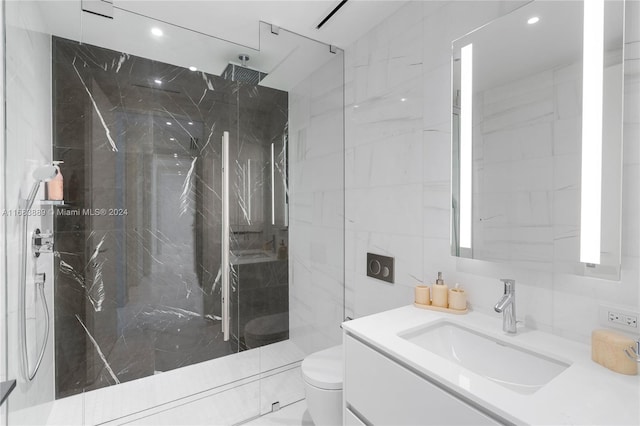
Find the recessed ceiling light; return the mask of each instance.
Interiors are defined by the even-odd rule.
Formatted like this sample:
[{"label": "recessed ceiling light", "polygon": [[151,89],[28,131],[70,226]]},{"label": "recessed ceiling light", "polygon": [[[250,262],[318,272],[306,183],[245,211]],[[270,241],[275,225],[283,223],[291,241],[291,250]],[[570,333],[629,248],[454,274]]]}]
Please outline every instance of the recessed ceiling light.
[{"label": "recessed ceiling light", "polygon": [[162,84],[162,80],[158,79],[156,79],[153,81],[157,84]]},{"label": "recessed ceiling light", "polygon": [[193,125],[193,122],[188,122],[189,125]]},{"label": "recessed ceiling light", "polygon": [[191,71],[197,71],[197,67],[193,66],[190,66],[189,69]]},{"label": "recessed ceiling light", "polygon": [[539,17],[532,17],[528,19],[527,23],[531,25],[532,24],[534,24],[540,21]]},{"label": "recessed ceiling light", "polygon": [[174,158],[177,158],[178,156],[177,152],[176,154],[175,152],[173,155]]},{"label": "recessed ceiling light", "polygon": [[163,31],[159,28],[155,27],[151,29],[151,33],[155,36],[159,36],[157,37],[163,36]]},{"label": "recessed ceiling light", "polygon": [[401,98],[400,101],[402,102],[404,102],[408,99],[404,98]]},{"label": "recessed ceiling light", "polygon": [[180,163],[176,163],[176,166],[180,166]]},{"label": "recessed ceiling light", "polygon": [[354,105],[354,108],[359,108],[359,105]]},{"label": "recessed ceiling light", "polygon": [[168,122],[170,121],[166,122],[167,125],[171,126],[172,124],[172,122]]},{"label": "recessed ceiling light", "polygon": [[175,141],[176,140],[173,136],[172,138],[171,136],[170,141]]}]

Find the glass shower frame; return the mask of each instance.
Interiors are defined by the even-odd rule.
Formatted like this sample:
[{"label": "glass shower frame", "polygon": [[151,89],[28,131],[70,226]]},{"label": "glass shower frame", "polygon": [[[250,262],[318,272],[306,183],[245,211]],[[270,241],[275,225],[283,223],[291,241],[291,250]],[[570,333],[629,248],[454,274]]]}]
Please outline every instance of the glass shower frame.
[{"label": "glass shower frame", "polygon": [[[252,350],[245,351],[230,357],[221,358],[213,361],[219,361],[207,366],[204,375],[200,368],[205,366],[198,364],[147,378],[101,389],[77,395],[76,400],[82,408],[76,412],[82,424],[94,424],[119,418],[124,419],[133,416],[143,417],[160,404],[168,404],[180,399],[197,399],[194,395],[213,394],[223,389],[247,387],[247,394],[256,397],[257,413],[264,413],[269,403],[261,400],[261,387],[265,379],[275,377],[274,373],[296,367],[304,356],[313,350],[339,343],[340,332],[338,326],[344,315],[344,268],[337,264],[332,264],[330,275],[331,283],[341,283],[341,287],[332,289],[331,299],[340,298],[341,306],[326,316],[324,326],[326,330],[334,328],[330,337],[324,336],[311,342],[307,339],[297,340],[295,335],[303,335],[307,326],[318,328],[316,324],[309,323],[307,319],[298,319],[297,325],[292,327],[292,336],[286,341]],[[280,28],[281,42],[293,45],[304,43],[314,48],[307,49],[312,56],[322,49],[326,51],[334,65],[325,71],[337,77],[339,90],[333,88],[330,97],[339,111],[334,143],[337,147],[338,154],[332,153],[339,158],[344,154],[344,127],[343,114],[344,84],[342,51],[334,49],[331,53],[329,46],[308,40]],[[35,384],[30,386],[23,386],[15,391],[21,396],[21,402],[10,401],[8,419],[11,424],[19,424],[30,419],[44,419],[51,409],[52,398],[38,394],[38,388],[48,387]],[[51,153],[43,152],[40,158],[36,156],[22,158],[5,145],[6,162],[28,163],[21,175],[28,175],[26,169],[42,162],[52,161]],[[47,33],[34,30],[33,22],[25,22],[24,17],[13,16],[10,23],[22,31],[40,33],[39,37],[47,37]],[[78,35],[77,40],[91,43],[90,37],[81,30],[89,24],[85,15],[77,10],[78,26],[72,30]],[[195,44],[200,46],[221,43],[213,37],[192,33],[187,29],[174,29],[187,34],[187,38],[192,37],[199,39]],[[5,131],[5,144],[16,140],[12,134],[15,124],[9,113]],[[285,213],[285,220],[288,225],[291,215],[292,233],[297,223],[306,222],[297,218],[296,213]],[[293,147],[294,153],[297,157],[298,173],[303,173],[304,155]],[[307,96],[311,98],[318,95],[304,85],[308,83],[302,81],[302,97]],[[343,258],[339,253],[344,250],[344,231],[342,222],[342,243],[338,243],[333,254]],[[326,61],[319,61],[318,69],[315,73],[315,80],[321,80],[323,65],[326,69]],[[7,303],[12,292],[10,278],[11,273],[7,273],[5,277],[8,295]],[[262,37],[272,33],[270,25],[262,23],[261,28]],[[297,262],[303,265],[315,262],[311,257],[300,256]],[[134,394],[139,397],[145,394],[150,397],[142,397],[143,401],[133,405],[129,398]],[[100,409],[104,404],[119,407],[113,412],[107,413]],[[8,108],[12,108],[16,99],[17,89],[12,97],[6,96]],[[180,388],[179,383],[201,382],[189,389]],[[289,264],[290,285],[295,285],[292,276],[296,266]],[[290,150],[283,149],[280,155],[284,156],[285,165],[290,155]],[[289,200],[294,190],[287,188],[282,196]],[[14,179],[16,175],[5,167],[5,179],[9,176]],[[343,219],[343,211],[337,211],[338,223]],[[9,374],[12,374],[11,358],[13,354],[8,354],[9,362]],[[342,176],[342,191],[344,185],[343,170],[338,170],[337,176]],[[223,369],[232,369],[233,373],[217,374]],[[158,23],[149,18],[142,17],[148,24]],[[6,42],[11,49],[12,40],[11,35]],[[12,205],[8,194],[6,208]],[[25,415],[27,411],[34,412],[33,416]],[[318,280],[319,273],[309,281]],[[296,178],[295,171],[292,171],[294,182]],[[336,188],[332,187],[327,190],[335,192]],[[301,140],[299,128],[298,133],[297,140]],[[250,48],[239,45],[245,51]],[[343,167],[343,158],[338,167]],[[290,249],[295,255],[295,246]],[[306,80],[313,80],[312,74]],[[320,267],[313,265],[317,272]],[[295,298],[300,299],[300,294],[296,294]],[[315,296],[308,298],[311,303]],[[11,321],[4,322],[10,327]],[[291,175],[287,168],[287,177]],[[291,90],[290,97],[295,94]],[[18,77],[14,74],[10,78]],[[297,209],[293,207],[292,212]]]}]

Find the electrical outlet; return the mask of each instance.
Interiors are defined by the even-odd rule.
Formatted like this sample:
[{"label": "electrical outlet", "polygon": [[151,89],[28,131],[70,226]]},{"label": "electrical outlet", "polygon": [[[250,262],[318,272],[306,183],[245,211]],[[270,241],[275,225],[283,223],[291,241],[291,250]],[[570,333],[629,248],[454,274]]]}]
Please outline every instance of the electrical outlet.
[{"label": "electrical outlet", "polygon": [[604,306],[600,306],[600,321],[603,325],[616,328],[630,332],[640,333],[638,326],[638,321],[639,313],[616,307],[602,305]]},{"label": "electrical outlet", "polygon": [[637,316],[627,315],[625,318],[626,325],[630,327],[634,327],[637,328],[638,326],[638,320]]}]

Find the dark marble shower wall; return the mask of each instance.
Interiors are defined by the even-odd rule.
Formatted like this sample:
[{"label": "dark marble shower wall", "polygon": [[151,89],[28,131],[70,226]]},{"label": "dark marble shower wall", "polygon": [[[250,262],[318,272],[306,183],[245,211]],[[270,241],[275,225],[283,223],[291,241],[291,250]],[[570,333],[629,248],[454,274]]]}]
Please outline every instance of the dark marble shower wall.
[{"label": "dark marble shower wall", "polygon": [[[213,75],[53,37],[54,159],[65,161],[61,167],[65,181],[65,207],[55,209],[56,254],[55,309],[56,396],[61,397],[162,372],[243,350],[238,339],[223,342],[220,319],[220,285],[221,139],[223,131],[230,131],[231,189],[233,250],[262,248],[268,240],[287,241],[286,206],[286,144],[288,101],[287,92],[230,81]],[[262,315],[287,308],[281,279],[276,291],[264,290],[253,311]],[[271,149],[275,149],[275,188],[271,188]],[[233,288],[241,295],[242,278],[234,274]],[[276,217],[272,221],[271,194],[276,194]]]}]

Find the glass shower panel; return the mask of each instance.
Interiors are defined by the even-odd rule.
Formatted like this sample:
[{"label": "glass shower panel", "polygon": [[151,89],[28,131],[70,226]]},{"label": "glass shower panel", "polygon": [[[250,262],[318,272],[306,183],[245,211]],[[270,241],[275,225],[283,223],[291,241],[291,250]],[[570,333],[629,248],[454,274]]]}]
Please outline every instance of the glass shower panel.
[{"label": "glass shower panel", "polygon": [[[261,23],[261,50],[268,51],[275,48],[287,55],[261,82],[256,93],[262,94],[273,88],[287,91],[287,121],[283,122],[279,110],[273,111],[271,122],[278,127],[286,124],[286,129],[270,133],[269,138],[265,138],[267,157],[272,160],[264,174],[265,199],[272,203],[265,208],[266,228],[279,247],[284,246],[287,253],[288,284],[286,297],[279,294],[277,281],[263,283],[265,293],[287,301],[288,339],[260,346],[261,394],[260,414],[266,414],[277,401],[282,406],[304,398],[303,384],[299,365],[306,355],[341,343],[341,323],[344,319],[344,53],[341,49],[306,38],[281,28],[275,30],[271,25]],[[267,326],[278,315],[257,313],[264,326],[263,335],[278,333],[277,321]],[[245,103],[241,102],[240,126],[252,116],[241,112]],[[252,320],[244,329],[246,336],[252,334]],[[246,97],[253,99],[256,91],[246,91]]]},{"label": "glass shower panel", "polygon": [[286,184],[285,150],[287,137],[288,109],[288,95],[285,91],[259,86],[247,81],[238,81],[238,136],[232,149],[231,180],[236,200],[232,203],[236,208],[231,216],[232,267],[234,280],[231,304],[233,309],[232,322],[237,333],[236,337],[242,349],[251,349],[288,339],[289,334],[288,227],[284,220],[285,213],[288,209],[285,202]]},{"label": "glass shower panel", "polygon": [[[269,36],[267,28],[263,28],[263,46],[277,44],[292,53],[287,59],[293,63],[304,63],[309,67],[307,72],[295,72],[295,68],[284,65],[279,73],[271,73],[264,84],[288,84],[289,100],[287,170],[289,184],[287,194],[290,201],[289,224],[289,240],[291,248],[290,265],[291,283],[289,295],[290,335],[286,350],[272,355],[279,359],[288,359],[295,354],[301,359],[308,354],[341,343],[341,330],[339,326],[345,317],[344,306],[344,161],[344,53],[341,49],[282,30],[277,37]],[[266,359],[266,350],[262,368],[274,367]]]},{"label": "glass shower panel", "polygon": [[220,280],[221,244],[220,228],[221,142],[223,130],[235,125],[236,98],[232,82],[215,76],[192,72],[184,68],[55,37],[53,41],[54,65],[54,157],[62,162],[66,181],[65,206],[56,209],[57,267],[56,342],[58,389],[58,397],[140,378],[237,352],[238,342],[224,341],[221,331]]}]

